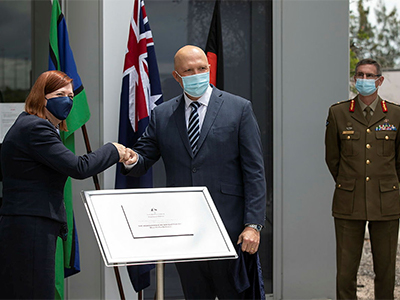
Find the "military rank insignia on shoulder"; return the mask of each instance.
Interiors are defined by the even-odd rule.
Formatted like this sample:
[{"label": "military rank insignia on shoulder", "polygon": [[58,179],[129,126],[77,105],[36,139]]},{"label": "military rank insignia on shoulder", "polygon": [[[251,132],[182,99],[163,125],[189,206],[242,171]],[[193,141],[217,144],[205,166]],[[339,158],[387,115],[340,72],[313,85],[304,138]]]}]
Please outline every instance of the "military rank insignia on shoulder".
[{"label": "military rank insignia on shoulder", "polygon": [[382,100],[381,103],[382,110],[385,114],[388,110],[387,105],[385,100]]},{"label": "military rank insignia on shoulder", "polygon": [[355,100],[353,99],[350,100],[349,112],[354,112],[355,108]]},{"label": "military rank insignia on shoulder", "polygon": [[398,103],[385,100],[382,100],[382,102],[387,102],[385,103],[393,105],[399,107],[400,107],[400,104]]}]

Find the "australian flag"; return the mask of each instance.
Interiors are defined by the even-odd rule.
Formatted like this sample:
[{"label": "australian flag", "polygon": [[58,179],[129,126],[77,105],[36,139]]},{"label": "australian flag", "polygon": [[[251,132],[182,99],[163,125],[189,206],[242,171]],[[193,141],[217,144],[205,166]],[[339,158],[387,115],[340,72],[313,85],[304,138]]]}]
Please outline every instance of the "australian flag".
[{"label": "australian flag", "polygon": [[[120,102],[119,136],[117,141],[126,146],[132,148],[144,131],[149,123],[149,119],[153,108],[163,102],[161,87],[152,33],[149,24],[143,0],[134,0],[133,15],[130,22],[128,43],[125,55],[125,59]],[[122,188],[147,187],[152,187],[152,172],[150,169],[145,176],[138,178],[125,176],[120,173],[121,164],[118,164],[117,168],[115,188]],[[149,272],[154,266],[132,266],[128,267],[128,273],[135,290],[137,292],[149,286],[150,282],[150,276]]]}]

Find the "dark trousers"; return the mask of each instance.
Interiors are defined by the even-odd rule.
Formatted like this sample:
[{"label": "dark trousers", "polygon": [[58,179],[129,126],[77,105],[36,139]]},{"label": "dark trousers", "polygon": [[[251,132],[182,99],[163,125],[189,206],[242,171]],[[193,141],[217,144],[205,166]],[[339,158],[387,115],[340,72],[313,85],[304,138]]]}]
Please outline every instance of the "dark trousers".
[{"label": "dark trousers", "polygon": [[55,254],[56,240],[61,228],[61,223],[46,218],[30,216],[0,216],[0,299],[54,299],[55,289]]},{"label": "dark trousers", "polygon": [[179,263],[175,263],[180,277],[182,287],[186,300],[191,299],[214,300],[216,296],[220,300],[225,299],[227,300],[244,299],[244,293],[238,293],[235,287],[235,283],[232,274],[230,260],[218,260],[214,261],[187,262]]},{"label": "dark trousers", "polygon": [[[336,244],[337,280],[336,284],[337,292],[337,299],[357,299],[356,295],[357,289],[357,274],[362,254],[365,233],[366,221],[356,220],[348,220],[335,218]],[[375,287],[375,299],[394,299],[395,273],[397,245],[398,239],[399,219],[387,221],[368,221],[368,227],[370,238],[375,277],[374,283]]]}]

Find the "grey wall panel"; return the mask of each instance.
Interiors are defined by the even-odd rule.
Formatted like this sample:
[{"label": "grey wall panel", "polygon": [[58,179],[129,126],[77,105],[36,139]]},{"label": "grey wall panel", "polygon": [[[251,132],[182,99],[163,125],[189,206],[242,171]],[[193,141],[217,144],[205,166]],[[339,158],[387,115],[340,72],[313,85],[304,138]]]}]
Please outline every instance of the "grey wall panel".
[{"label": "grey wall panel", "polygon": [[[100,7],[101,20],[99,26],[101,33],[101,43],[99,46],[102,52],[101,61],[101,80],[100,82],[103,107],[101,123],[103,141],[116,141],[118,138],[118,127],[120,96],[124,59],[128,39],[129,25],[132,16],[134,0],[100,0]],[[120,299],[115,277],[113,269],[105,267],[103,261],[101,260],[102,269],[104,273],[104,278],[102,282],[102,287],[104,294],[104,299]],[[127,275],[126,267],[119,268],[126,299],[137,299],[137,295],[134,291]],[[104,172],[104,188],[109,189],[114,188],[115,172],[114,166]]]},{"label": "grey wall panel", "polygon": [[[100,60],[101,56],[100,37],[99,1],[65,1],[65,15],[68,28],[70,45],[72,49],[77,67],[80,76],[86,92],[91,115],[90,119],[86,125],[92,150],[95,150],[103,144],[103,139],[101,135],[102,129],[101,125],[102,121],[101,75],[101,69]],[[95,190],[92,178],[84,180],[73,180],[73,190],[74,212],[79,241],[80,253],[81,272],[76,275],[72,276],[67,280],[66,289],[67,299],[104,299],[103,284],[103,263],[94,234],[80,196],[80,191],[85,190]],[[80,155],[86,153],[82,132],[78,130],[75,135],[76,154]],[[101,173],[98,178],[102,179]]]},{"label": "grey wall panel", "polygon": [[328,107],[334,102],[346,99],[348,95],[348,67],[349,63],[348,36],[348,2],[328,0],[322,1],[284,1],[274,1],[274,40],[275,46],[274,59],[275,63],[274,92],[274,133],[279,136],[274,136],[275,176],[275,228],[276,243],[274,257],[278,260],[274,293],[275,298],[296,299],[334,298],[335,284],[335,247],[333,221],[331,214],[331,204],[333,183],[324,161],[324,133]]}]

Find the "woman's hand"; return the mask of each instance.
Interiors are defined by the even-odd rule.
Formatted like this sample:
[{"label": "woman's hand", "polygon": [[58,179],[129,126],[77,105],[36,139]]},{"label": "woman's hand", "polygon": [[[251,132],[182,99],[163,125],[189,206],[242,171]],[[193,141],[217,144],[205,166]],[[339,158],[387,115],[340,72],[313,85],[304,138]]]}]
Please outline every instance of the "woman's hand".
[{"label": "woman's hand", "polygon": [[127,165],[133,164],[137,162],[138,157],[137,153],[131,149],[124,146],[124,145],[117,143],[114,142],[113,145],[117,148],[120,158],[119,162],[124,163]]}]

